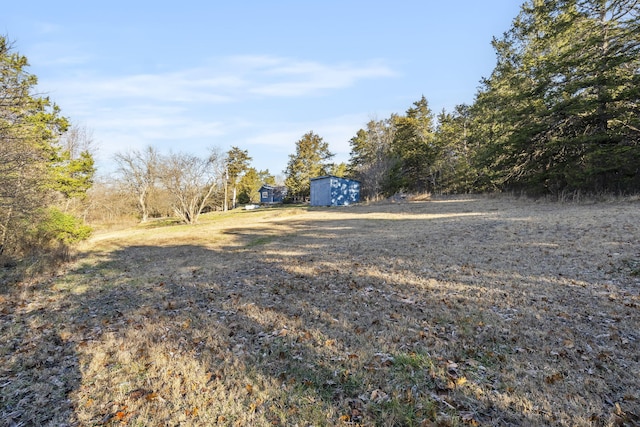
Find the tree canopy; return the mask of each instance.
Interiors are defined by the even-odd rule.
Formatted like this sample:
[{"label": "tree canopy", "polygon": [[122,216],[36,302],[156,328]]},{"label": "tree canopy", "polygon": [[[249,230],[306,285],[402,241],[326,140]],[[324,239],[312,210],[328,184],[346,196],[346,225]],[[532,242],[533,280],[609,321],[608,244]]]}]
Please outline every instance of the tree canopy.
[{"label": "tree canopy", "polygon": [[639,166],[640,162],[640,106],[639,99],[640,67],[640,33],[639,8],[636,1],[570,0],[534,0],[524,4],[511,29],[493,42],[498,61],[492,75],[484,81],[474,106],[477,125],[477,138],[484,141],[479,158],[497,186],[508,188],[521,188],[542,192],[557,192],[562,190],[623,191],[637,190],[640,184]]},{"label": "tree canopy", "polygon": [[[61,115],[59,107],[48,98],[36,94],[37,77],[27,72],[29,64],[26,57],[15,52],[6,38],[0,36],[0,254],[22,256],[35,251],[46,250],[52,245],[61,244],[74,240],[67,235],[64,239],[58,239],[59,233],[51,232],[53,226],[72,228],[62,231],[72,234],[76,231],[81,235],[86,235],[86,229],[78,230],[79,223],[72,221],[69,213],[54,212],[55,209],[64,209],[61,200],[84,197],[92,184],[95,171],[92,155],[87,150],[72,154],[61,142],[61,138],[69,127],[69,120]],[[46,234],[41,230],[49,230]]]}]

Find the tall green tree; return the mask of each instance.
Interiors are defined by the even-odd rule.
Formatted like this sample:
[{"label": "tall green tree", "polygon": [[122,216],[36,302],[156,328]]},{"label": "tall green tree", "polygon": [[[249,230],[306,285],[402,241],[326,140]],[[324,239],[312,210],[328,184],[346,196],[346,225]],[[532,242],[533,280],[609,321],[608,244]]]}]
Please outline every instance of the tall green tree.
[{"label": "tall green tree", "polygon": [[[44,250],[59,234],[47,234],[52,238],[44,240],[39,230],[47,229],[42,224],[59,219],[60,215],[50,213],[61,193],[65,197],[74,197],[83,195],[91,184],[93,172],[93,160],[89,154],[74,162],[60,143],[60,138],[68,128],[70,122],[60,114],[60,109],[49,98],[36,95],[37,78],[27,71],[29,65],[26,57],[16,52],[6,38],[0,36],[0,254],[21,256],[30,251]],[[62,225],[75,227],[76,223],[61,221]]]},{"label": "tall green tree", "polygon": [[330,172],[332,165],[331,160],[335,155],[330,152],[328,143],[323,140],[320,136],[311,131],[304,135],[301,139],[296,142],[296,150],[294,154],[289,155],[289,159],[285,173],[285,184],[288,188],[289,194],[295,201],[301,201],[310,196],[310,179],[319,176],[326,175]]},{"label": "tall green tree", "polygon": [[87,192],[93,185],[93,178],[96,170],[93,157],[89,152],[85,151],[81,152],[76,158],[71,158],[70,152],[64,151],[58,158],[55,166],[53,166],[54,178],[53,189],[61,193],[64,196],[65,202],[75,198],[82,199],[86,198]]},{"label": "tall green tree", "polygon": [[[230,185],[232,189],[231,207],[235,209],[236,205],[238,180],[248,169],[252,159],[249,155],[247,150],[242,150],[238,147],[232,146],[230,150],[227,152],[226,165],[227,185]],[[225,201],[224,209],[226,212],[228,206],[226,196]]]},{"label": "tall green tree", "polygon": [[438,154],[434,139],[434,118],[426,99],[423,95],[420,100],[416,101],[406,112],[406,116],[396,116],[395,121],[395,132],[391,152],[397,160],[391,175],[391,190],[398,191],[403,190],[413,192],[420,192],[433,189],[436,183],[437,175],[433,165]]},{"label": "tall green tree", "polygon": [[640,48],[639,5],[635,0],[534,0],[525,3],[509,31],[493,42],[498,60],[495,70],[485,81],[474,106],[479,132],[487,143],[477,159],[493,175],[491,179],[499,186],[555,193],[564,190],[609,191],[636,191],[640,186],[640,173],[637,166],[640,162],[640,108],[638,84],[640,80]]}]

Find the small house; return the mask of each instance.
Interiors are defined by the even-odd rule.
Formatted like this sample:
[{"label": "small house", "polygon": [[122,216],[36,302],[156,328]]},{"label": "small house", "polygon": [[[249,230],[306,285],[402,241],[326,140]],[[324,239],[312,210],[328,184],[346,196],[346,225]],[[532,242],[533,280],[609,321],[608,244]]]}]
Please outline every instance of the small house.
[{"label": "small house", "polygon": [[310,192],[311,206],[346,206],[360,201],[360,181],[329,175],[310,179]]},{"label": "small house", "polygon": [[286,187],[282,186],[276,186],[264,184],[259,190],[260,196],[260,204],[267,204],[282,203],[287,193]]}]

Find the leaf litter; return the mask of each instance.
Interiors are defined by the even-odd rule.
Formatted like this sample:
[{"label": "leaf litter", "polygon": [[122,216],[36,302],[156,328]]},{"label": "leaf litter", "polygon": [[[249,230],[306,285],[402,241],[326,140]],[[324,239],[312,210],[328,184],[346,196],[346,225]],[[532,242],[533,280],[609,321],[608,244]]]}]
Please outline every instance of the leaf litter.
[{"label": "leaf litter", "polygon": [[286,208],[238,213],[220,221],[212,214],[195,227],[140,228],[97,236],[66,269],[53,276],[5,288],[0,295],[0,420],[0,425],[435,425],[633,425],[640,422],[640,343],[640,280],[636,272],[640,257],[640,209],[637,200],[556,204],[508,197],[474,197],[403,203],[362,205],[346,208]]}]

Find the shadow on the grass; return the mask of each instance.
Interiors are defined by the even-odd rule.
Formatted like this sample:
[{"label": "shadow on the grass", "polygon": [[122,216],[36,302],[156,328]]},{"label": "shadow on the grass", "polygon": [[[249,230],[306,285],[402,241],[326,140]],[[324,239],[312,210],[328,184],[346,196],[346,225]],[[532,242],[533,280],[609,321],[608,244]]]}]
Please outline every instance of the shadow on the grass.
[{"label": "shadow on the grass", "polygon": [[[3,324],[4,352],[16,353],[0,375],[4,425],[53,425],[141,423],[161,404],[166,412],[160,423],[195,425],[207,422],[283,425],[307,422],[328,425],[344,422],[366,425],[418,425],[423,422],[499,425],[544,425],[565,423],[574,416],[593,420],[594,424],[636,419],[637,401],[623,399],[635,386],[625,365],[633,360],[617,360],[618,353],[600,361],[599,376],[591,381],[608,392],[598,396],[572,380],[583,373],[561,370],[580,361],[579,345],[556,352],[558,335],[573,327],[573,341],[593,339],[594,330],[575,328],[580,319],[568,319],[556,313],[581,286],[556,296],[542,294],[558,286],[558,279],[522,269],[520,265],[494,267],[488,254],[474,253],[482,239],[485,245],[500,232],[505,220],[489,215],[460,215],[474,212],[469,203],[448,203],[444,215],[427,221],[434,232],[423,236],[425,219],[348,219],[339,221],[294,219],[283,236],[264,228],[243,228],[232,232],[233,244],[219,250],[192,245],[126,247],[103,255],[101,262],[81,265],[64,279],[69,285],[40,290],[44,293],[66,292],[64,298],[35,310],[17,306],[4,320],[16,323],[15,331]],[[91,368],[93,347],[105,353],[103,366],[116,377],[131,368],[122,365],[119,352],[138,354],[139,376],[126,378],[126,389],[119,388]],[[169,369],[151,365],[159,360],[175,360],[209,376],[205,383],[184,377],[184,395],[173,401]],[[547,395],[529,393],[508,371],[514,361],[537,363],[528,370],[538,376],[525,384],[542,387]],[[578,391],[588,413],[563,413],[561,400]],[[141,330],[153,335],[141,343],[127,341]],[[469,246],[459,255],[445,252],[454,244]],[[638,343],[625,338],[629,354],[638,353]],[[210,393],[227,396],[228,402],[206,400]],[[469,235],[459,232],[461,220],[474,233]],[[102,347],[107,341],[121,344],[108,352]],[[627,378],[630,384],[612,384],[610,378]],[[372,248],[366,235],[386,246]],[[515,277],[522,283],[500,288]],[[602,302],[601,310],[615,310],[608,302]],[[540,314],[550,317],[545,323],[535,320]],[[524,296],[507,295],[515,290],[524,291]],[[610,404],[623,400],[625,407]],[[541,408],[556,408],[555,414]],[[620,334],[630,336],[626,327]]]}]

